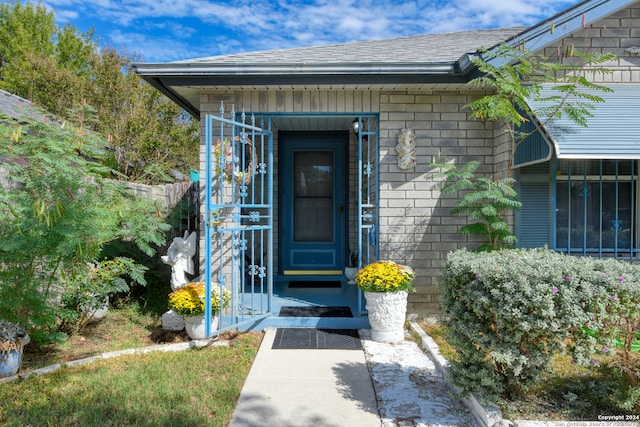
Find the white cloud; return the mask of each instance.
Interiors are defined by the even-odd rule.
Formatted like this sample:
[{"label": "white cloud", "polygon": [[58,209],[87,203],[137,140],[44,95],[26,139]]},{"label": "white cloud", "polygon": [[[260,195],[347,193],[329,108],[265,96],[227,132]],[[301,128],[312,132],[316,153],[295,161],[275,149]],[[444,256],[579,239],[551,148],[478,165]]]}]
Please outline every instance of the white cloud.
[{"label": "white cloud", "polygon": [[87,28],[93,23],[99,35],[111,38],[115,46],[121,45],[141,51],[148,60],[158,61],[171,60],[252,50],[275,49],[352,41],[388,38],[428,33],[461,31],[473,29],[532,25],[575,2],[552,0],[415,0],[142,0],[96,0],[89,2],[78,0],[48,0],[46,5],[55,11],[58,20]]}]

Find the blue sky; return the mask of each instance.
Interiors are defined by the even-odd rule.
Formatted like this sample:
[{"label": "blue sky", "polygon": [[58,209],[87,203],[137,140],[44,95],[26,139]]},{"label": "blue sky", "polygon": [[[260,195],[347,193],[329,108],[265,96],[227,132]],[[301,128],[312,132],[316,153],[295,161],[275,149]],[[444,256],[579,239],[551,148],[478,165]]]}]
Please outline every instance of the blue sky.
[{"label": "blue sky", "polygon": [[408,0],[132,0],[128,1],[108,0],[46,0],[42,3],[55,13],[57,25],[70,23],[83,32],[93,27],[102,42],[146,62],[164,62],[241,52],[311,46],[426,34],[535,24],[578,2],[577,0]]}]

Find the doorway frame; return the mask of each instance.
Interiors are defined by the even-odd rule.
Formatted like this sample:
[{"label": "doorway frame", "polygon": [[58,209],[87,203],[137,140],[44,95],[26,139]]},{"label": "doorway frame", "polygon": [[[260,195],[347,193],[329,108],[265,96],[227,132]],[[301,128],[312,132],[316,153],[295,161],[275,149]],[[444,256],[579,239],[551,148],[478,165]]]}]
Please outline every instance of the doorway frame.
[{"label": "doorway frame", "polygon": [[[278,265],[277,270],[279,281],[286,282],[293,280],[343,280],[343,273],[348,253],[350,227],[349,222],[349,157],[348,153],[349,145],[349,136],[348,131],[341,131],[279,131],[278,136],[278,157],[279,161],[278,172],[278,232]],[[333,189],[334,203],[332,211],[336,220],[334,227],[335,258],[332,267],[327,269],[317,268],[294,270],[287,267],[286,257],[290,248],[284,234],[292,232],[291,225],[285,220],[292,217],[294,213],[287,211],[293,209],[291,197],[285,190],[291,184],[284,180],[284,176],[289,174],[293,165],[285,162],[294,151],[332,151],[336,154],[334,158],[335,180]]]},{"label": "doorway frame", "polygon": [[[348,245],[353,244],[358,254],[357,263],[359,268],[379,259],[379,212],[380,190],[380,114],[376,112],[268,112],[252,111],[256,124],[266,130],[273,132],[275,145],[279,148],[278,136],[280,132],[321,130],[334,131],[348,131],[350,136],[347,157],[348,190],[355,193],[350,199],[352,205],[347,221],[350,232]],[[357,313],[361,316],[367,316],[362,291],[357,291]],[[274,270],[273,285],[278,287],[284,277]],[[358,123],[360,131],[355,137],[351,131],[354,122]],[[274,255],[279,252],[280,241],[275,237]],[[274,213],[275,217],[281,208],[278,201]],[[334,279],[348,281],[343,274]],[[325,276],[322,280],[335,280]],[[279,165],[279,158],[275,161]]]}]

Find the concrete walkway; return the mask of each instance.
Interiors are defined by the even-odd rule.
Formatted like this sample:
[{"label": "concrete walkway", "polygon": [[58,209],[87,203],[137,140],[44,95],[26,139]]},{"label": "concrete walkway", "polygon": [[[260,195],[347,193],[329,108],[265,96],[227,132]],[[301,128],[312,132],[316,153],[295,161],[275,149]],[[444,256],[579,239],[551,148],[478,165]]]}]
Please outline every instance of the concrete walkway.
[{"label": "concrete walkway", "polygon": [[229,427],[253,427],[272,426],[295,427],[339,427],[443,426],[470,427],[475,425],[465,406],[450,396],[442,378],[432,361],[412,340],[390,345],[371,341],[368,336],[369,330],[360,330],[364,350],[293,350],[271,349],[276,330],[268,329],[241,393]]},{"label": "concrete walkway", "polygon": [[359,350],[284,350],[271,348],[275,334],[275,329],[268,329],[241,393],[229,427],[246,427],[269,426],[295,427],[324,426],[330,427],[355,426],[380,426],[380,421],[373,388],[363,351]]}]

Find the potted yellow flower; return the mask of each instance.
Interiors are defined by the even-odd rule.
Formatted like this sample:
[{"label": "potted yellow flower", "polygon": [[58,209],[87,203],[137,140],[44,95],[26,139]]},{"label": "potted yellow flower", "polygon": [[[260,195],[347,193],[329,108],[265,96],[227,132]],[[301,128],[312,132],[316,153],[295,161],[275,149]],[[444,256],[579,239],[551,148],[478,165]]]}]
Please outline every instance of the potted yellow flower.
[{"label": "potted yellow flower", "polygon": [[[169,294],[169,308],[176,313],[183,317],[185,321],[185,328],[192,339],[201,339],[206,338],[204,321],[205,305],[205,282],[191,282]],[[220,288],[217,284],[213,284],[211,289],[212,331],[218,328],[219,315],[220,310],[227,307],[231,298],[231,292],[223,287],[222,294],[222,307],[220,307],[221,297]]]},{"label": "potted yellow flower", "polygon": [[402,341],[404,337],[404,325],[406,314],[408,292],[413,291],[413,283],[415,274],[411,267],[386,260],[381,260],[369,264],[358,271],[355,278],[356,284],[364,293],[369,320],[371,327],[371,336],[374,341],[389,342]]}]

